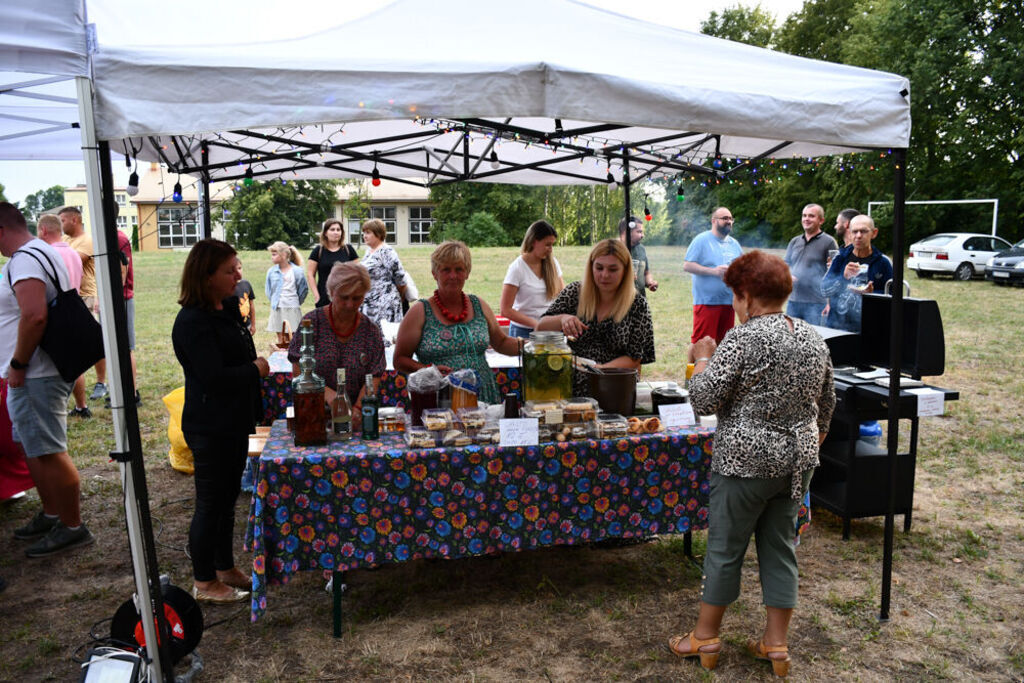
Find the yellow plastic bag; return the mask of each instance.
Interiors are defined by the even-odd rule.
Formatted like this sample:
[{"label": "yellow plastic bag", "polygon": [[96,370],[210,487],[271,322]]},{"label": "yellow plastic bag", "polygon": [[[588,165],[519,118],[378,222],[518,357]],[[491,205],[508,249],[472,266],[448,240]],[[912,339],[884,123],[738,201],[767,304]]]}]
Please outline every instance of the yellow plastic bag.
[{"label": "yellow plastic bag", "polygon": [[180,387],[165,395],[162,399],[169,413],[168,436],[170,442],[169,457],[170,465],[176,470],[190,475],[194,474],[194,466],[193,455],[185,440],[181,427],[181,419],[184,401],[184,387]]}]

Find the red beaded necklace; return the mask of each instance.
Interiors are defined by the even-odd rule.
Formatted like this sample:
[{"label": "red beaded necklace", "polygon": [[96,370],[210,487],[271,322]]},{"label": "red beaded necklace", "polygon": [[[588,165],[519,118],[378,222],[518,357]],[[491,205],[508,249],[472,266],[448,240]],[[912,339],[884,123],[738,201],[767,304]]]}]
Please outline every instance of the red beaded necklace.
[{"label": "red beaded necklace", "polygon": [[456,323],[464,321],[468,316],[470,308],[468,296],[462,292],[462,309],[460,313],[454,314],[447,309],[441,301],[439,294],[439,290],[435,290],[432,299],[444,317],[449,320]]},{"label": "red beaded necklace", "polygon": [[333,310],[327,316],[333,332],[339,338],[346,338],[351,336],[355,331],[359,323],[360,314],[357,310],[354,322],[348,330],[343,332],[339,332],[335,325]]}]

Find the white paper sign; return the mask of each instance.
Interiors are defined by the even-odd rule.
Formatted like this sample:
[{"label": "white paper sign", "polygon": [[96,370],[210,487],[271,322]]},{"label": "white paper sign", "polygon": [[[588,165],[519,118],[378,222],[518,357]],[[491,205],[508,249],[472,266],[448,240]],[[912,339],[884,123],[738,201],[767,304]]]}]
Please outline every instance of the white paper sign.
[{"label": "white paper sign", "polygon": [[665,427],[682,427],[694,425],[696,421],[692,406],[689,402],[665,405],[663,404],[658,406],[660,419]]},{"label": "white paper sign", "polygon": [[941,415],[944,413],[944,393],[931,388],[918,388],[916,389],[908,389],[907,391],[918,396],[917,406],[917,414],[919,417]]},{"label": "white paper sign", "polygon": [[517,418],[515,419],[503,419],[499,420],[500,438],[500,446],[524,446],[537,445],[539,441],[538,426],[538,418]]}]

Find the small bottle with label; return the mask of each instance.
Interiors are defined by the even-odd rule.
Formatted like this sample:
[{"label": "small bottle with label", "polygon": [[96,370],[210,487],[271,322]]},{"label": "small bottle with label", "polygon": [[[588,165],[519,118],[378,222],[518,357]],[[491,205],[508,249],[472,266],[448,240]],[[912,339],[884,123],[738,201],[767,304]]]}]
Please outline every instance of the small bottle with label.
[{"label": "small bottle with label", "polygon": [[352,437],[352,408],[346,390],[346,368],[337,368],[336,373],[336,393],[331,405],[331,439],[336,441],[347,440]]},{"label": "small bottle with label", "polygon": [[375,440],[379,438],[379,399],[376,395],[373,383],[373,375],[369,373],[365,375],[365,391],[361,406],[361,417],[362,439],[367,440]]}]

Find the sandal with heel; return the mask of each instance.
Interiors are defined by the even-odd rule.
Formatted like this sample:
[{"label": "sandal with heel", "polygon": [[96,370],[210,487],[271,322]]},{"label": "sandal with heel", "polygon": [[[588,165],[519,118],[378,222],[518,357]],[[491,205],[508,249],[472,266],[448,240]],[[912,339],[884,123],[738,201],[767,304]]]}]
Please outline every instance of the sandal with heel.
[{"label": "sandal with heel", "polygon": [[[718,636],[708,639],[699,639],[694,636],[694,630],[684,635],[671,637],[668,642],[668,648],[676,657],[683,658],[699,657],[701,666],[706,670],[713,670],[717,665],[720,649],[713,652],[705,652],[700,648],[710,645],[720,645],[721,641]],[[676,648],[684,642],[688,642],[688,652],[681,652]]]},{"label": "sandal with heel", "polygon": [[[774,674],[778,677],[783,678],[788,675],[791,660],[788,654],[788,646],[784,645],[780,646],[767,646],[762,639],[756,643],[752,641],[747,645],[748,652],[757,659],[771,662]],[[786,655],[781,658],[773,658],[769,655],[773,653],[782,653]]]}]

